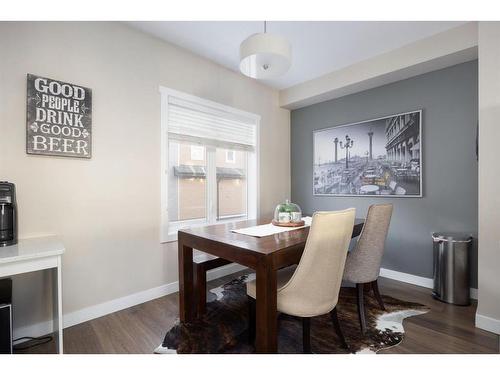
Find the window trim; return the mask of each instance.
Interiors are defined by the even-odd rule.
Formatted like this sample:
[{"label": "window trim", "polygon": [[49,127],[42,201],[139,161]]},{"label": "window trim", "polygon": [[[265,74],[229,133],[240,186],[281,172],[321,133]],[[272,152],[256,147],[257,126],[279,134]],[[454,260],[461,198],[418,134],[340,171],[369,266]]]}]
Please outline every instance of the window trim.
[{"label": "window trim", "polygon": [[[210,183],[207,178],[207,218],[175,222],[180,224],[173,227],[169,225],[167,200],[168,192],[168,150],[169,144],[168,129],[169,97],[187,100],[194,103],[210,107],[216,110],[223,111],[246,118],[255,124],[255,133],[256,139],[255,152],[247,154],[247,169],[248,173],[247,177],[248,181],[247,192],[247,218],[223,219],[217,223],[221,223],[236,222],[255,218],[259,217],[260,211],[260,186],[259,182],[260,170],[260,126],[261,116],[212,101],[164,87],[160,85],[159,90],[161,98],[161,155],[160,172],[161,176],[160,223],[160,242],[163,243],[177,241],[177,231],[182,228],[216,224],[212,215],[209,214],[217,207],[211,207],[211,201],[209,193]],[[207,167],[209,162],[208,149],[205,152]],[[216,175],[212,177],[216,180]],[[214,157],[212,162],[215,163]]]}]

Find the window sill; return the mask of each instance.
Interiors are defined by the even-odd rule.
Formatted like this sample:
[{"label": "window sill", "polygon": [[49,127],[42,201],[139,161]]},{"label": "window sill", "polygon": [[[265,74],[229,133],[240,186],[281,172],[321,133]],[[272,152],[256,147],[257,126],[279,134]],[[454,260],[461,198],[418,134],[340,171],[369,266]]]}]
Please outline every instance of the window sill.
[{"label": "window sill", "polygon": [[168,243],[177,242],[178,239],[177,236],[179,230],[187,229],[205,226],[211,225],[215,225],[233,223],[241,222],[252,219],[250,218],[239,216],[229,219],[222,219],[215,223],[205,223],[195,224],[188,226],[180,226],[177,228],[170,230],[167,235],[161,238],[160,243]]},{"label": "window sill", "polygon": [[166,237],[167,238],[161,238],[163,239],[159,242],[161,243],[168,243],[177,242],[177,232],[173,233],[169,233]]}]

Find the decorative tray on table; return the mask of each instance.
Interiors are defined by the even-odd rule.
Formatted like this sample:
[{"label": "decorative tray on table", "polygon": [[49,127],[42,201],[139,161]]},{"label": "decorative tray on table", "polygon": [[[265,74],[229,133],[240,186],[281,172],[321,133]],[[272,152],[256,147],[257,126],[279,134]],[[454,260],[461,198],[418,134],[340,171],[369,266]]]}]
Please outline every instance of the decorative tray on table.
[{"label": "decorative tray on table", "polygon": [[287,227],[300,227],[305,225],[305,221],[303,220],[301,220],[297,222],[281,222],[274,220],[272,220],[272,224],[276,226]]}]

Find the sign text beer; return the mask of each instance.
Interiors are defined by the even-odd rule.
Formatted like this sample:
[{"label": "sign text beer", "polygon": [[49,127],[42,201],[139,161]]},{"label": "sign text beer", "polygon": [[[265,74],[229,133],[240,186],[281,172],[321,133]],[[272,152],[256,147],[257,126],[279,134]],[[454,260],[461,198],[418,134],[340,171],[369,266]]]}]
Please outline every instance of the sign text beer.
[{"label": "sign text beer", "polygon": [[90,158],[92,150],[92,94],[91,89],[76,85],[28,74],[27,81],[27,153],[32,154],[75,157],[80,158]]}]

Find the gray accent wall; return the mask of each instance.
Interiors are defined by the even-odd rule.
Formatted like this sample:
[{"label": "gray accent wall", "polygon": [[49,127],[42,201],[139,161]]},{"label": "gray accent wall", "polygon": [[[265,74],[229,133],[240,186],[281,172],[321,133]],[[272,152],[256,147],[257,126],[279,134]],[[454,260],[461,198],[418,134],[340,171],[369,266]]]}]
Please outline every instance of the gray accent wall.
[{"label": "gray accent wall", "polygon": [[[313,212],[319,210],[336,210],[355,206],[358,217],[364,217],[370,204],[390,202],[394,204],[394,211],[382,266],[388,269],[428,278],[432,278],[433,266],[431,232],[436,231],[464,231],[472,233],[477,239],[478,215],[478,172],[475,148],[478,114],[478,82],[477,61],[471,61],[380,87],[291,111],[291,200],[299,204],[304,212]],[[419,109],[422,109],[423,198],[396,198],[312,196],[313,153],[313,130],[351,123]],[[475,239],[471,256],[471,287],[477,287],[477,244]]]}]

